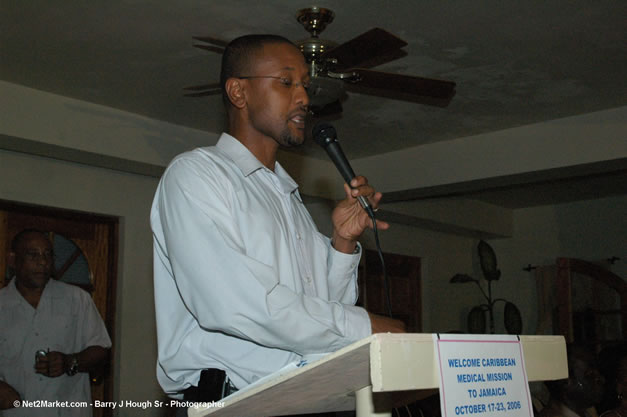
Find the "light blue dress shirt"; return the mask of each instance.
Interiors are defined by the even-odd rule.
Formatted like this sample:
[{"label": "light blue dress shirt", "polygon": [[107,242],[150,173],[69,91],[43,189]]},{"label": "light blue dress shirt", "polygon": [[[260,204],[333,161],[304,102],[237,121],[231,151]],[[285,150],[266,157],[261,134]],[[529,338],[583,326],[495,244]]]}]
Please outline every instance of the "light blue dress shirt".
[{"label": "light blue dress shirt", "polygon": [[151,222],[154,239],[154,276],[158,345],[157,376],[162,387],[170,396],[197,383],[201,369],[212,368],[223,369],[236,387],[241,388],[309,354],[331,352],[369,335],[371,331],[369,318],[365,310],[354,306],[357,298],[357,268],[361,254],[344,254],[333,249],[328,238],[319,233],[300,197],[296,183],[277,162],[274,172],[265,167],[242,143],[224,133],[215,147],[201,148],[181,155],[173,160],[160,181],[152,207]]}]

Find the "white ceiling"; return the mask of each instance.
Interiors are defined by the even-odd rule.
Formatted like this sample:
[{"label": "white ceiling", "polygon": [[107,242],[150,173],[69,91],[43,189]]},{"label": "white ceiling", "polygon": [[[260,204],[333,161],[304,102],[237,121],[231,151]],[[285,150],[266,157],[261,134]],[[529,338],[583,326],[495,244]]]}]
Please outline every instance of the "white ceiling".
[{"label": "white ceiling", "polygon": [[[314,4],[332,9],[337,16],[321,37],[342,43],[376,26],[387,30],[406,40],[408,56],[376,69],[456,81],[457,94],[445,109],[350,93],[341,118],[335,121],[348,158],[357,158],[432,142],[456,138],[627,105],[627,0],[564,0],[528,1],[496,0],[468,1],[426,0],[365,1],[345,0],[341,1],[318,1]],[[2,80],[90,102],[97,103],[181,125],[217,132],[224,126],[220,97],[184,98],[182,87],[218,81],[219,55],[193,48],[193,36],[209,35],[227,40],[246,33],[278,33],[296,41],[309,36],[295,19],[298,9],[312,5],[311,1],[295,0],[232,0],[227,2],[191,0],[112,0],[107,2],[78,0],[3,0],[0,4],[0,76]],[[323,158],[322,151],[309,144],[297,152]]]}]

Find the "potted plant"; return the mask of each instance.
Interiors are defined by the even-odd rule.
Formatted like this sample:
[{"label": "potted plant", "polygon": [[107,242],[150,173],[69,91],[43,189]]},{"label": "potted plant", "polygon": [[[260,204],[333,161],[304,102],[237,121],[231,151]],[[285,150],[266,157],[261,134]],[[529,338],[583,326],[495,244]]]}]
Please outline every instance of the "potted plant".
[{"label": "potted plant", "polygon": [[497,262],[495,253],[489,244],[482,240],[480,240],[477,247],[479,256],[480,264],[484,279],[487,281],[487,293],[484,289],[479,280],[474,278],[467,274],[457,274],[451,278],[450,282],[455,284],[472,283],[476,284],[487,302],[471,308],[467,319],[468,329],[470,333],[486,333],[486,312],[490,333],[495,334],[494,313],[495,305],[499,302],[504,302],[504,325],[508,334],[520,334],[522,331],[522,319],[518,308],[512,303],[502,298],[492,298],[492,283],[499,280],[502,272],[497,268]]}]

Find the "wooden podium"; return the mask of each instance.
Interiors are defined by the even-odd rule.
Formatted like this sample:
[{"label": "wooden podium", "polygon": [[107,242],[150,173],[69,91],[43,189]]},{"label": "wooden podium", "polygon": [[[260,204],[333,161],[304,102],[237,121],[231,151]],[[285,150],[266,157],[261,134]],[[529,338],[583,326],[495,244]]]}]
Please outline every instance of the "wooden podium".
[{"label": "wooden podium", "polygon": [[[439,387],[438,367],[435,358],[432,334],[387,334],[372,335],[327,356],[314,363],[284,373],[280,372],[265,381],[225,398],[223,407],[189,408],[189,417],[211,416],[216,417],[263,417],[335,411],[357,410],[357,417],[385,417],[391,415],[391,409],[433,394]],[[566,378],[568,374],[565,339],[561,336],[519,336],[522,343],[528,381],[552,380]]]}]

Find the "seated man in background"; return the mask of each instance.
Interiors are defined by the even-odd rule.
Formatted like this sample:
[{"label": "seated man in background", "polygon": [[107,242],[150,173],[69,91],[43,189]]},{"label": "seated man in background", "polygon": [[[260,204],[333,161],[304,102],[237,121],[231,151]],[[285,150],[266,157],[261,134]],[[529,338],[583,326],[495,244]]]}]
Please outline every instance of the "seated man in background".
[{"label": "seated man in background", "polygon": [[550,393],[550,403],[540,412],[539,417],[596,417],[597,413],[594,407],[600,400],[603,392],[603,379],[598,369],[596,357],[591,351],[583,347],[575,345],[568,345],[568,368],[569,378],[545,383]]},{"label": "seated man in background", "polygon": [[[15,276],[5,288],[0,289],[0,384],[0,416],[92,416],[91,394],[88,371],[106,362],[111,342],[104,324],[89,294],[80,288],[52,279],[54,268],[53,246],[45,233],[34,230],[25,230],[16,235],[12,242],[9,264],[15,271]],[[21,407],[21,401],[37,401],[84,402],[87,407],[37,407]]]}]

